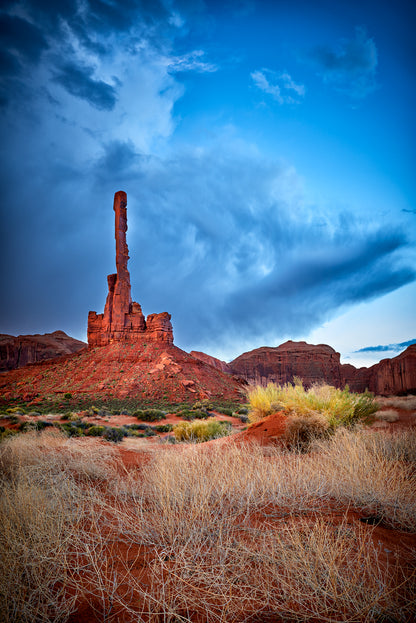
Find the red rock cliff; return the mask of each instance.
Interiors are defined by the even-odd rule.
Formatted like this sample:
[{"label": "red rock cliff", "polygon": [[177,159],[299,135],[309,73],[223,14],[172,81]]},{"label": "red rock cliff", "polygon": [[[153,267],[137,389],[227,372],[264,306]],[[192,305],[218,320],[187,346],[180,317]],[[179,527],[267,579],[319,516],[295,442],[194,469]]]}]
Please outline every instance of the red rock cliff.
[{"label": "red rock cliff", "polygon": [[264,347],[242,354],[229,364],[232,372],[252,383],[266,385],[269,381],[280,385],[293,381],[293,377],[297,376],[302,379],[306,388],[316,382],[324,382],[339,387],[344,387],[347,383],[352,391],[362,392],[367,389],[379,395],[409,393],[416,393],[416,345],[409,346],[403,353],[391,359],[385,359],[369,368],[362,367],[358,369],[349,364],[340,364],[340,355],[332,347],[325,345],[311,345],[304,342],[295,342],[289,341],[277,347]]},{"label": "red rock cliff", "polygon": [[10,370],[22,367],[28,364],[55,358],[64,355],[74,353],[87,346],[84,342],[72,338],[62,331],[56,331],[52,333],[42,334],[13,336],[4,334],[0,334],[0,371]]},{"label": "red rock cliff", "polygon": [[170,315],[166,312],[149,315],[146,321],[139,303],[132,302],[131,295],[130,275],[127,266],[129,257],[126,239],[127,225],[127,196],[125,192],[117,191],[114,197],[115,225],[116,255],[116,263],[117,273],[108,275],[108,294],[103,314],[98,314],[94,311],[90,311],[88,317],[88,345],[93,346],[103,346],[112,342],[123,341],[146,340],[157,341],[173,344],[173,334]]},{"label": "red rock cliff", "polygon": [[238,357],[229,364],[233,373],[244,378],[249,382],[266,385],[270,381],[280,385],[292,381],[294,376],[299,376],[307,387],[316,382],[326,382],[337,387],[341,387],[342,381],[340,371],[340,354],[328,345],[311,345],[304,342],[295,342],[289,341],[277,347],[262,347],[243,354]]}]

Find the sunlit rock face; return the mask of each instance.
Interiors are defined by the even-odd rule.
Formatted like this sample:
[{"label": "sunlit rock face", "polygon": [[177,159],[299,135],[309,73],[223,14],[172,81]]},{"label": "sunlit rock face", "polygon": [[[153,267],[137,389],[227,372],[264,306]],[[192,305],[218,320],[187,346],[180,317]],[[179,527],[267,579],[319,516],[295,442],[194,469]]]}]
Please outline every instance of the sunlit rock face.
[{"label": "sunlit rock face", "polygon": [[150,314],[146,320],[142,312],[140,304],[132,301],[131,296],[130,276],[127,265],[129,257],[126,239],[127,225],[127,196],[125,192],[117,191],[114,197],[115,225],[116,255],[116,263],[117,273],[108,275],[108,293],[104,313],[98,314],[94,311],[90,311],[88,317],[88,345],[93,346],[103,346],[112,342],[125,341],[148,340],[170,344],[173,344],[173,334],[170,315],[166,312],[159,314]]}]

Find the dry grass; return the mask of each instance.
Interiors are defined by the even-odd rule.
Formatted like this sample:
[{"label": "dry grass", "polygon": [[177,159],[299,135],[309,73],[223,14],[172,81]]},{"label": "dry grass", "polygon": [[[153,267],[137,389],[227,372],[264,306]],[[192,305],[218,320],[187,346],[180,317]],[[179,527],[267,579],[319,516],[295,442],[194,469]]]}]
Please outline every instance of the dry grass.
[{"label": "dry grass", "polygon": [[[379,622],[383,620],[410,621],[415,609],[414,556],[406,568],[383,557],[372,527],[350,520],[348,506],[379,514],[388,525],[416,531],[415,436],[345,431],[316,443],[312,455],[255,446],[237,446],[231,443],[159,449],[141,468],[124,474],[103,443],[34,435],[12,439],[1,446],[0,461],[3,470],[0,530],[3,555],[0,585],[0,609],[6,621],[66,621],[82,588],[89,587],[87,596],[99,621],[230,623],[234,622],[323,621]],[[335,503],[344,516],[339,523],[324,517]]]},{"label": "dry grass", "polygon": [[79,588],[76,577],[79,568],[86,565],[86,547],[85,520],[100,508],[100,502],[94,489],[87,485],[94,480],[108,478],[111,471],[111,462],[105,450],[91,444],[76,444],[58,432],[40,434],[29,433],[11,438],[0,445],[0,603],[1,621],[8,623],[20,621],[65,621],[74,608]]},{"label": "dry grass", "polygon": [[378,402],[384,406],[388,406],[392,408],[401,409],[409,411],[416,411],[416,396],[412,395],[398,397],[397,396],[391,397],[382,397],[378,398]]},{"label": "dry grass", "polygon": [[377,411],[374,415],[374,418],[379,421],[383,421],[391,423],[394,422],[398,421],[399,417],[399,415],[397,411],[392,409],[384,409],[386,410],[381,410]]},{"label": "dry grass", "polygon": [[328,442],[315,441],[314,447],[319,463],[319,471],[316,476],[323,484],[323,490],[329,495],[340,502],[349,503],[379,517],[390,526],[416,532],[416,476],[414,466],[416,454],[416,436],[414,432],[405,432],[394,434],[360,431],[355,433],[342,429]]},{"label": "dry grass", "polygon": [[292,415],[288,416],[286,424],[284,437],[289,446],[301,449],[307,449],[313,440],[327,436],[329,428],[329,422],[322,414],[316,413],[310,413],[312,414],[296,416]]}]

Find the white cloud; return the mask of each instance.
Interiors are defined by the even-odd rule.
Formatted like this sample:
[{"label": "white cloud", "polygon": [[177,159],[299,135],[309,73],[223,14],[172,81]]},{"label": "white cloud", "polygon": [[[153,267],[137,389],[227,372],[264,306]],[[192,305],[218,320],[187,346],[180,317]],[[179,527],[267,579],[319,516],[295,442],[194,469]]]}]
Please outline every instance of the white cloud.
[{"label": "white cloud", "polygon": [[305,94],[305,86],[301,84],[296,84],[290,75],[286,71],[280,72],[276,72],[270,69],[262,68],[251,73],[250,75],[254,83],[259,89],[273,97],[280,105],[300,103]]},{"label": "white cloud", "polygon": [[195,50],[183,55],[168,57],[166,61],[168,68],[171,73],[191,71],[202,73],[211,73],[215,72],[219,69],[215,64],[204,61],[205,52],[202,50]]}]

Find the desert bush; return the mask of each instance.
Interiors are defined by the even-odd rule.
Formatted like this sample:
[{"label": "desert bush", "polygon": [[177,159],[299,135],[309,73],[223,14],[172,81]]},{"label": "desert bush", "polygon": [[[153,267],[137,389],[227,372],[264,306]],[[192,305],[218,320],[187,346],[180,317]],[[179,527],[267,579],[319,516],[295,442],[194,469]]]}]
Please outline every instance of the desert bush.
[{"label": "desert bush", "polygon": [[105,430],[102,436],[108,441],[115,442],[113,443],[118,443],[122,441],[125,435],[125,431],[121,428],[109,427],[105,427]]},{"label": "desert bush", "polygon": [[349,503],[374,515],[392,526],[412,531],[416,531],[416,476],[414,468],[416,457],[416,436],[414,432],[408,431],[397,435],[363,431],[353,432],[346,429],[339,429],[329,441],[315,441],[313,447],[317,455],[314,459],[316,466],[314,470],[315,476],[322,486],[322,491],[343,503]]},{"label": "desert bush", "polygon": [[249,419],[252,423],[260,420],[281,408],[280,398],[281,394],[281,389],[273,383],[267,383],[269,384],[265,387],[259,385],[251,387],[247,390],[247,395],[249,403]]},{"label": "desert bush", "polygon": [[159,433],[164,433],[171,432],[173,429],[173,425],[171,424],[165,424],[163,425],[158,425],[154,427],[154,430],[158,432]]},{"label": "desert bush", "polygon": [[224,422],[220,422],[213,420],[215,421],[203,422],[199,421],[187,422],[181,422],[173,427],[174,436],[177,441],[190,441],[203,442],[230,434],[231,426]]},{"label": "desert bush", "polygon": [[329,424],[328,419],[318,412],[314,413],[296,416],[294,415],[289,415],[286,422],[284,438],[290,447],[299,449],[303,451],[307,450],[313,440],[319,438],[327,436],[329,428]]},{"label": "desert bush", "polygon": [[158,421],[162,419],[166,419],[166,416],[164,412],[158,409],[147,409],[143,410],[136,410],[133,414],[138,420],[143,421],[151,422]]},{"label": "desert bush", "polygon": [[5,429],[4,427],[0,427],[4,429],[0,432],[0,442],[1,442],[9,438],[10,437],[18,434],[18,431],[14,429]]},{"label": "desert bush", "polygon": [[411,411],[416,411],[416,396],[412,395],[404,396],[398,397],[399,396],[392,397],[388,397],[380,398],[379,400],[381,404],[388,406],[393,408],[406,410]]},{"label": "desert bush", "polygon": [[367,392],[360,394],[350,392],[348,387],[342,390],[328,385],[316,384],[306,391],[301,381],[297,379],[294,385],[289,383],[281,387],[270,382],[266,387],[258,386],[251,388],[247,391],[250,404],[249,420],[254,422],[276,411],[280,410],[289,415],[298,416],[307,416],[320,413],[327,419],[330,427],[334,429],[339,426],[349,426],[369,416],[378,409],[373,394]]},{"label": "desert bush", "polygon": [[103,436],[104,432],[105,432],[106,428],[105,426],[94,425],[89,427],[86,431],[86,435],[91,436]]},{"label": "desert bush", "polygon": [[[137,514],[134,520],[127,519],[127,526],[135,525],[141,540],[154,548],[148,566],[150,587],[144,595],[141,583],[132,579],[129,589],[144,603],[143,609],[155,613],[168,613],[172,620],[228,621],[353,621],[367,623],[385,620],[406,621],[411,619],[414,584],[410,570],[407,576],[393,563],[380,562],[379,548],[370,528],[353,521],[346,512],[340,523],[317,518],[311,511],[320,509],[326,497],[323,487],[331,478],[331,465],[320,462],[319,451],[313,456],[292,453],[284,454],[274,449],[228,444],[208,447],[189,446],[181,453],[157,453],[145,467],[136,485]],[[264,524],[253,523],[253,516],[266,518]],[[294,516],[309,511],[304,518]]]},{"label": "desert bush", "polygon": [[395,422],[399,419],[399,415],[397,411],[392,409],[386,409],[384,410],[380,410],[376,412],[375,412],[374,416],[376,420],[381,421],[391,422]]}]

